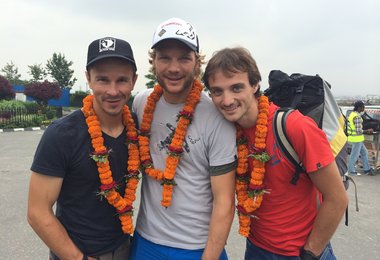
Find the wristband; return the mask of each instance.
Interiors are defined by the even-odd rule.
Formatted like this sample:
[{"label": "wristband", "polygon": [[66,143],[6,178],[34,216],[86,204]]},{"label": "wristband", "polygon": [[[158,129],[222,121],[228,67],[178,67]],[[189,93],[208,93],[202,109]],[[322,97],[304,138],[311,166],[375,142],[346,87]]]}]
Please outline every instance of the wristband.
[{"label": "wristband", "polygon": [[317,256],[312,252],[308,250],[305,250],[302,246],[300,253],[300,259],[303,260],[317,260],[320,258]]}]

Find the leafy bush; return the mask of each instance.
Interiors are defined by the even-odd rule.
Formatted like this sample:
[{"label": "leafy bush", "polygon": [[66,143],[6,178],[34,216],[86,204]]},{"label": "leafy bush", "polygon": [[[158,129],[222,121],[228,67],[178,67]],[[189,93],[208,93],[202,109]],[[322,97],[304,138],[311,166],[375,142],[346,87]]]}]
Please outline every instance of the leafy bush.
[{"label": "leafy bush", "polygon": [[90,93],[88,92],[80,91],[76,91],[75,93],[70,95],[70,106],[73,107],[81,107],[83,106],[83,102],[82,102],[85,97]]},{"label": "leafy bush", "polygon": [[46,105],[48,104],[48,100],[53,99],[59,99],[61,95],[61,89],[58,84],[59,83],[46,81],[42,82],[35,82],[30,84],[25,87],[25,92],[24,90],[25,95],[32,97],[38,104],[47,106]]},{"label": "leafy bush", "polygon": [[6,129],[17,128],[21,128],[32,127],[41,126],[43,125],[42,122],[47,119],[45,115],[39,115],[35,114],[33,115],[29,115],[21,121],[14,120],[3,122],[4,121],[0,120],[0,128]]},{"label": "leafy bush", "polygon": [[56,110],[50,107],[46,109],[45,112],[46,118],[50,120],[54,118],[57,112],[56,111]]},{"label": "leafy bush", "polygon": [[26,108],[29,114],[30,113],[35,113],[35,111],[37,111],[41,109],[40,105],[35,102],[25,102],[23,103]]},{"label": "leafy bush", "polygon": [[0,111],[0,118],[6,119],[10,119],[12,117],[12,113],[9,111]]},{"label": "leafy bush", "polygon": [[19,109],[27,107],[25,105],[26,103],[21,101],[15,100],[1,100],[0,103],[0,109],[2,110],[6,110]]},{"label": "leafy bush", "polygon": [[13,100],[9,101],[4,100],[0,102],[0,128],[8,129],[13,128],[21,128],[30,127],[45,126],[49,125],[51,122],[55,120],[56,108],[47,106],[43,107],[34,102],[25,102]]},{"label": "leafy bush", "polygon": [[4,99],[7,100],[13,99],[15,97],[15,93],[12,86],[6,78],[0,75],[0,100]]}]

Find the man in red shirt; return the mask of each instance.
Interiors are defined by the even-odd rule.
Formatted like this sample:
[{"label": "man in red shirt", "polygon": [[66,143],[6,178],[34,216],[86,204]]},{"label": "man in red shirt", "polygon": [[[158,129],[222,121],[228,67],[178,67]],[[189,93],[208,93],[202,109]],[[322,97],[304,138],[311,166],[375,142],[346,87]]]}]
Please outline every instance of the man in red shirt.
[{"label": "man in red shirt", "polygon": [[[261,77],[255,61],[245,48],[227,48],[215,53],[207,65],[203,80],[210,91],[213,102],[226,119],[236,123],[238,131],[238,162],[236,188],[240,228],[240,233],[248,237],[245,259],[336,259],[329,243],[346,209],[348,199],[326,135],[314,122],[311,118],[304,116],[297,110],[287,117],[286,131],[290,141],[306,169],[307,174],[301,174],[296,186],[290,183],[294,173],[294,166],[282,155],[275,142],[272,125],[273,116],[278,107],[268,101],[267,97],[261,96],[259,84]],[[320,193],[324,201],[318,200]],[[247,161],[247,154],[251,155]]]}]

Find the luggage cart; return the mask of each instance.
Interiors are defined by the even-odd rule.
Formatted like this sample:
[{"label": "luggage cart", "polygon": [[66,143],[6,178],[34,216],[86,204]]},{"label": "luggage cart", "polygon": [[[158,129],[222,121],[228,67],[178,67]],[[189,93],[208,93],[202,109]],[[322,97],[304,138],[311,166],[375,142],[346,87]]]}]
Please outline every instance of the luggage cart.
[{"label": "luggage cart", "polygon": [[365,139],[364,143],[368,151],[369,164],[378,174],[378,172],[380,168],[379,156],[380,142],[380,132],[374,132],[371,134],[365,134]]}]

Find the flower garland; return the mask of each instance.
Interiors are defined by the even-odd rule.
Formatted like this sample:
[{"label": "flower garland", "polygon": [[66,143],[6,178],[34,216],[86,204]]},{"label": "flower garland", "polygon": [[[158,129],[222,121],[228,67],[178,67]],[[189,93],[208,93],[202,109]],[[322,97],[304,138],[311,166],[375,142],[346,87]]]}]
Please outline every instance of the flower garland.
[{"label": "flower garland", "polygon": [[[263,195],[267,192],[264,188],[263,182],[265,174],[265,162],[271,159],[265,151],[266,145],[266,138],[268,130],[269,99],[265,96],[261,96],[259,99],[259,112],[256,124],[255,132],[254,151],[251,155],[249,153],[246,136],[245,138],[242,128],[236,124],[237,132],[238,165],[236,171],[236,181],[235,186],[238,203],[237,207],[239,219],[239,233],[247,238],[250,232],[251,217],[254,217],[253,212],[260,207],[263,199]],[[251,174],[248,172],[248,156],[253,158]]]},{"label": "flower garland", "polygon": [[123,233],[133,234],[133,223],[132,219],[133,213],[133,208],[132,204],[136,197],[135,195],[139,179],[139,171],[138,171],[140,163],[139,156],[137,133],[133,119],[127,105],[124,106],[123,111],[123,123],[126,129],[126,143],[128,147],[128,162],[126,180],[125,194],[123,198],[118,191],[117,193],[118,184],[113,179],[108,158],[111,151],[107,149],[104,145],[100,123],[93,108],[93,95],[89,95],[83,99],[83,106],[82,110],[86,118],[86,122],[94,151],[90,157],[97,163],[99,175],[101,185],[99,194],[105,197],[110,205],[116,208],[122,227]]},{"label": "flower garland", "polygon": [[177,116],[177,126],[172,137],[171,143],[168,147],[165,170],[163,171],[154,168],[153,163],[151,159],[149,146],[151,125],[156,104],[163,93],[162,87],[158,84],[155,86],[153,91],[147,99],[147,102],[144,108],[144,112],[140,128],[140,134],[138,138],[139,142],[140,156],[142,167],[147,175],[159,181],[163,185],[161,205],[168,208],[171,204],[173,188],[176,184],[174,180],[176,170],[183,152],[183,144],[187,131],[189,125],[190,125],[196,106],[200,100],[200,95],[203,90],[203,86],[199,80],[195,80],[192,89],[187,98],[184,106]]}]

